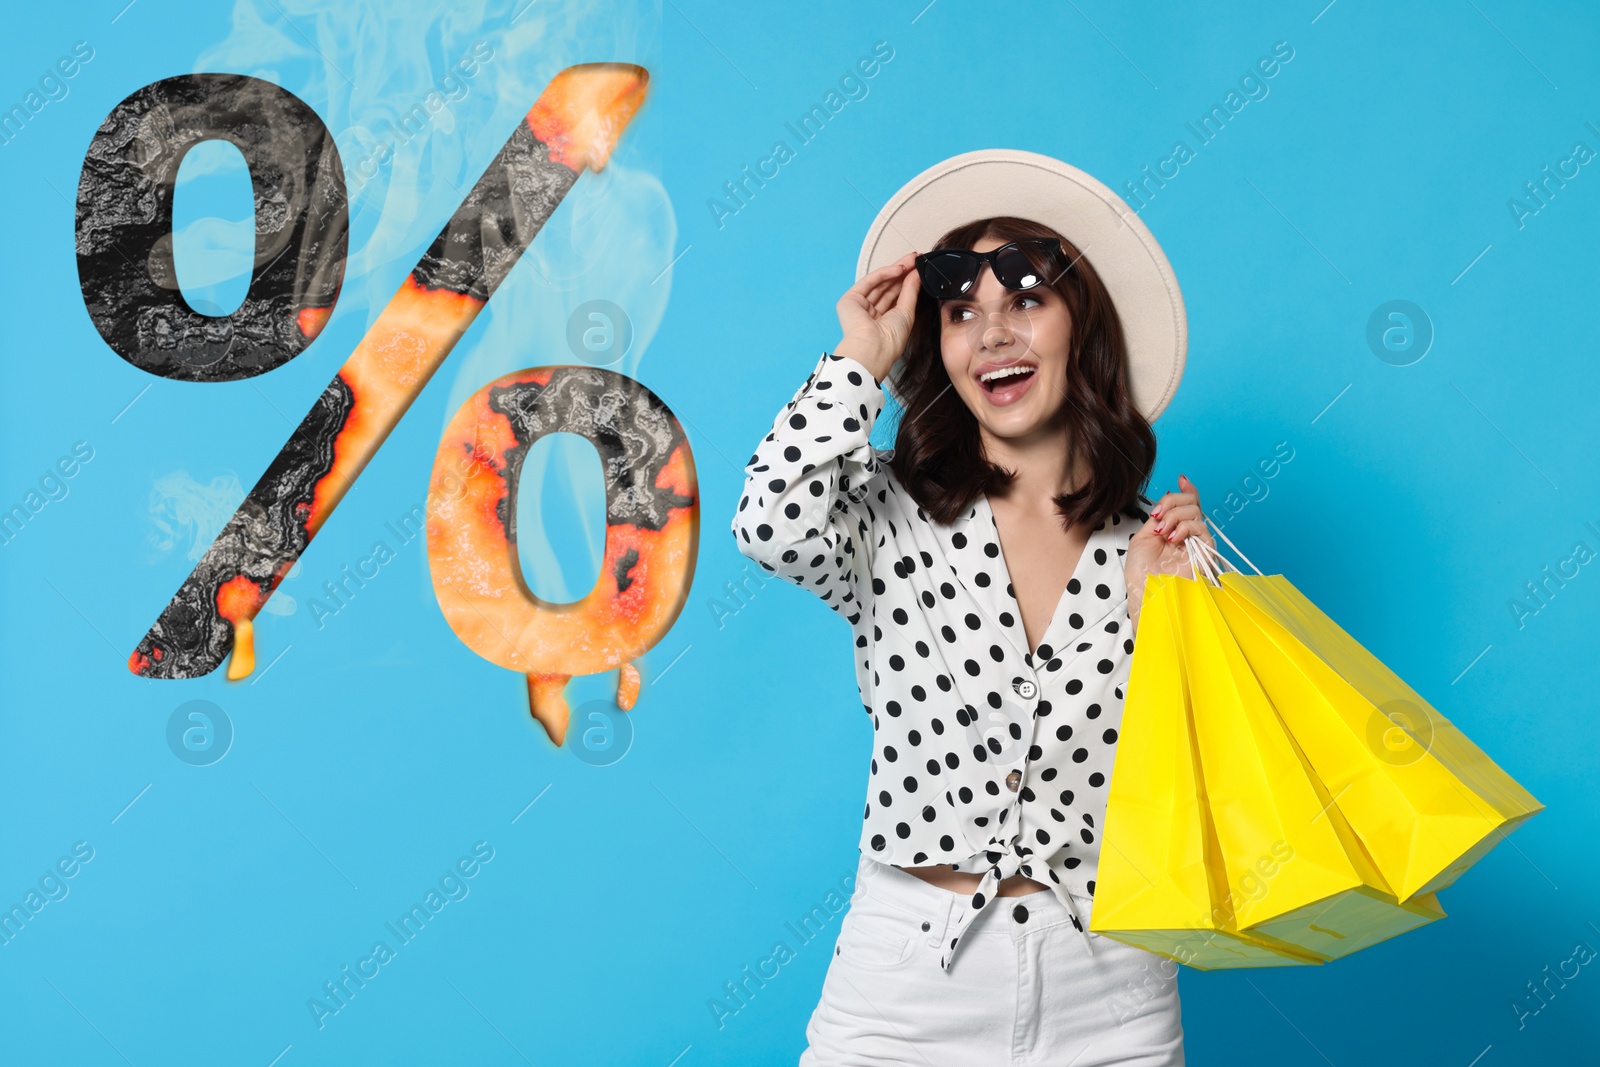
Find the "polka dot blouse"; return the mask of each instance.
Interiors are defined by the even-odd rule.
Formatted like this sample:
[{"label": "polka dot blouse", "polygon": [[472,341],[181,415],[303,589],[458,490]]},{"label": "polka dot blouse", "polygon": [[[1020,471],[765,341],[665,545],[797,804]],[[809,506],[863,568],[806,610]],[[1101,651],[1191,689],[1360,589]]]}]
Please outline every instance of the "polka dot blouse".
[{"label": "polka dot blouse", "polygon": [[858,688],[875,732],[860,847],[869,857],[898,866],[944,864],[983,876],[943,950],[941,965],[948,968],[965,929],[996,899],[999,880],[1020,873],[1050,886],[1086,939],[1104,813],[1133,647],[1123,569],[1128,540],[1143,520],[1120,514],[1094,529],[1037,648],[1030,649],[987,496],[951,525],[937,524],[909,495],[868,437],[885,396],[869,370],[856,360],[825,353],[746,465],[746,484],[731,526],[741,554],[817,596],[853,627]]}]

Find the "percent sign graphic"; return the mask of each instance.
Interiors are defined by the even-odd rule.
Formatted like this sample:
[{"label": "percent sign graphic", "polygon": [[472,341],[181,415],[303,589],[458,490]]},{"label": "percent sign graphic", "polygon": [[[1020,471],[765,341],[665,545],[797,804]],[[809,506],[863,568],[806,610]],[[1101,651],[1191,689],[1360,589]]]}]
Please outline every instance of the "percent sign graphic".
[{"label": "percent sign graphic", "polygon": [[[570,676],[620,667],[618,705],[631,709],[640,687],[634,660],[659,640],[679,614],[692,578],[698,527],[697,488],[689,442],[669,408],[641,384],[623,375],[587,366],[553,366],[516,372],[487,385],[464,404],[441,440],[427,501],[429,561],[441,606],[457,636],[487,659],[527,675],[531,711],[557,745],[563,744],[569,715],[561,690]],[[279,367],[309,346],[331,313],[342,279],[349,221],[342,166],[326,125],[300,99],[268,82],[229,73],[166,78],[132,94],[113,109],[90,144],[79,184],[76,233],[81,288],[91,319],[110,346],[135,366],[170,379],[202,382],[239,380]],[[632,64],[598,63],[569,67],[553,79],[129,657],[133,674],[160,679],[201,678],[229,659],[228,679],[239,680],[254,670],[253,619],[584,170],[599,171],[645,96],[648,72]],[[527,448],[543,434],[565,431],[585,435],[602,455],[607,497],[606,565],[589,596],[569,606],[539,601],[522,581],[514,537],[518,478]],[[232,141],[249,163],[256,208],[256,262],[246,299],[230,316],[201,315],[186,303],[177,282],[170,240],[177,169],[189,147],[211,138]]]}]

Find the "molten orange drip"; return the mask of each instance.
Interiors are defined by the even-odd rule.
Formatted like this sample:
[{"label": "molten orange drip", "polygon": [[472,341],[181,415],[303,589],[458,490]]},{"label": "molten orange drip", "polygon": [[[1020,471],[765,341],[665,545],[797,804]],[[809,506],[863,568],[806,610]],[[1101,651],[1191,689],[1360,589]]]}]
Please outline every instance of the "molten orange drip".
[{"label": "molten orange drip", "polygon": [[255,653],[253,637],[253,620],[246,618],[234,623],[234,644],[226,675],[229,681],[238,681],[253,672],[255,661]]},{"label": "molten orange drip", "polygon": [[586,166],[597,173],[604,167],[621,133],[643,102],[650,77],[644,67],[625,63],[589,63],[566,68],[553,78],[527,115],[527,122],[534,135],[548,147],[550,158],[580,173]]},{"label": "molten orange drip", "polygon": [[571,676],[567,674],[527,674],[527,680],[531,715],[539,722],[553,742],[558,746],[563,745],[570,717],[570,711],[564,695],[564,688]]},{"label": "molten orange drip", "polygon": [[228,680],[237,680],[247,676],[253,671],[254,663],[253,620],[264,600],[258,585],[246,576],[239,575],[220,585],[216,598],[218,613],[232,624],[234,643],[227,673]]},{"label": "molten orange drip", "polygon": [[301,310],[297,313],[296,320],[297,326],[304,336],[311,339],[317,337],[330,318],[333,308],[314,308],[308,307]]},{"label": "molten orange drip", "polygon": [[619,670],[618,687],[616,701],[618,708],[624,711],[629,711],[635,706],[641,687],[641,676],[637,668],[631,663],[625,663]]}]

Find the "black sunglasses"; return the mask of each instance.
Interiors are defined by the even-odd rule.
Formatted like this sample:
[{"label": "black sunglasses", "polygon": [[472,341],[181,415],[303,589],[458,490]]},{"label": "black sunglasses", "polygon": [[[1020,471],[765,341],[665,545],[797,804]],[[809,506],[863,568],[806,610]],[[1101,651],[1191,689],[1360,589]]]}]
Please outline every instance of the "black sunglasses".
[{"label": "black sunglasses", "polygon": [[1042,254],[1048,270],[1053,272],[1050,282],[1067,268],[1063,265],[1065,258],[1060,242],[1054,238],[1026,238],[1016,240],[984,253],[955,248],[938,249],[919,255],[915,262],[922,280],[922,290],[935,300],[946,300],[965,295],[973,288],[983,265],[987,262],[998,281],[1009,290],[1021,291],[1033,288],[1048,281],[1022,249],[1026,246]]}]

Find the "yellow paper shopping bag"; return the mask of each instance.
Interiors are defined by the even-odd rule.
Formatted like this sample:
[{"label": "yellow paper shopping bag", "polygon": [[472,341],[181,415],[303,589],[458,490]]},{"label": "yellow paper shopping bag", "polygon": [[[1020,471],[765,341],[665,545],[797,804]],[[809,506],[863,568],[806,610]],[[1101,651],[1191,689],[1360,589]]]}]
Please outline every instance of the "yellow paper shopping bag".
[{"label": "yellow paper shopping bag", "polygon": [[1090,930],[1201,969],[1276,966],[1322,962],[1317,958],[1239,933],[1218,859],[1193,743],[1189,707],[1170,607],[1170,587],[1181,578],[1152,574],[1147,580],[1136,649],[1127,686],[1114,771],[1111,779]]},{"label": "yellow paper shopping bag", "polygon": [[1220,592],[1198,568],[1196,579],[1174,578],[1169,583],[1174,625],[1203,789],[1217,846],[1214,871],[1224,879],[1238,932],[1283,949],[1327,960],[1344,956],[1444,916],[1435,899],[1426,897],[1402,903],[1370,857],[1296,743],[1252,669],[1216,601]]},{"label": "yellow paper shopping bag", "polygon": [[1426,896],[1451,883],[1504,836],[1544,807],[1416,692],[1309,601],[1281,575],[1244,575],[1208,546],[1193,540],[1221,566],[1216,602],[1251,667],[1316,774],[1390,886],[1402,901]]}]

